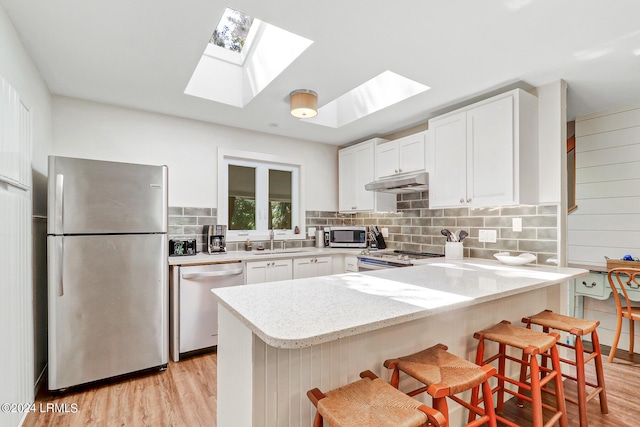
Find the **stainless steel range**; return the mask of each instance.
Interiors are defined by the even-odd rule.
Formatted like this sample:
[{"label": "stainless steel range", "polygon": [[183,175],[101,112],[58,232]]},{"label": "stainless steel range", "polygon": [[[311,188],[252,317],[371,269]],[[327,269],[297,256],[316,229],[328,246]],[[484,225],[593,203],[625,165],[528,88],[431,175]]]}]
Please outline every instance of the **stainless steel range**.
[{"label": "stainless steel range", "polygon": [[391,251],[372,251],[364,250],[358,257],[358,271],[365,271],[401,267],[406,267],[414,265],[415,261],[421,259],[437,257],[443,257],[443,254],[397,250]]}]

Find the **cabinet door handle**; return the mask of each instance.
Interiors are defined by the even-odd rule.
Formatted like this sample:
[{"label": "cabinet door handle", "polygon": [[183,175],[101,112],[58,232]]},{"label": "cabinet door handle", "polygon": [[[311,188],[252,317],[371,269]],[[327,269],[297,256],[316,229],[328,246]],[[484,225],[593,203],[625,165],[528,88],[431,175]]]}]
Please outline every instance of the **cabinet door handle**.
[{"label": "cabinet door handle", "polygon": [[402,171],[402,169],[397,170],[401,173]]},{"label": "cabinet door handle", "polygon": [[471,203],[472,199],[470,198],[468,198],[467,201],[467,203]]},{"label": "cabinet door handle", "polygon": [[464,199],[462,197],[460,200],[460,203],[464,203]]},{"label": "cabinet door handle", "polygon": [[586,281],[582,281],[583,286],[587,288],[592,288],[598,285],[596,283],[595,281],[590,284],[586,284],[588,283]]},{"label": "cabinet door handle", "polygon": [[399,172],[398,169],[395,169],[394,172],[397,173]]}]

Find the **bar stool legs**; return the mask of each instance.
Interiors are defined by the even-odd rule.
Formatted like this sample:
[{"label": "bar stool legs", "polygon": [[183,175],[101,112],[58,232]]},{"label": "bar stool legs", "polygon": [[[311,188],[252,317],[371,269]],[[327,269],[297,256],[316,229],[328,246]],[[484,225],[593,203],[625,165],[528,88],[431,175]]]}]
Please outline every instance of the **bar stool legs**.
[{"label": "bar stool legs", "polygon": [[[451,399],[469,410],[469,423],[464,427],[475,427],[485,424],[491,427],[496,427],[496,421],[489,378],[496,374],[496,369],[489,365],[480,367],[471,362],[467,361],[447,352],[447,347],[441,343],[411,355],[385,361],[384,366],[392,370],[391,385],[397,388],[401,371],[421,382],[424,386],[406,393],[410,396],[414,396],[424,392],[428,393],[432,398],[432,406],[445,416],[448,424],[450,422],[447,398]],[[473,405],[464,401],[455,395],[481,385],[483,389],[483,408],[479,406],[480,400]]]},{"label": "bar stool legs", "polygon": [[[527,401],[532,404],[533,427],[548,427],[558,422],[561,427],[568,427],[559,355],[556,344],[559,338],[557,333],[548,334],[512,325],[507,320],[473,335],[479,340],[475,364],[484,365],[498,360],[498,386],[492,391],[497,393],[497,402],[496,417],[500,422],[513,427],[519,427],[519,425],[503,417],[505,392],[518,398],[518,402]],[[544,386],[553,380],[555,386],[556,408],[551,407],[542,401],[542,393]],[[514,380],[506,375],[506,364],[507,360],[521,364],[520,380]],[[499,350],[495,355],[485,358],[485,341],[492,341],[498,343]],[[552,369],[539,366],[537,356],[548,352],[552,362]],[[522,355],[520,359],[510,356],[507,352],[507,347],[513,347],[522,350]],[[543,416],[543,407],[555,413],[545,422]],[[478,386],[472,392],[472,406],[478,402]],[[513,391],[506,387],[506,383],[518,386],[518,391]],[[530,374],[530,382],[525,382],[527,367]],[[531,396],[524,395],[524,391],[529,391]]]},{"label": "bar stool legs", "polygon": [[[601,413],[607,414],[608,410],[602,363],[602,357],[598,335],[596,329],[600,322],[575,318],[554,313],[548,309],[533,316],[523,318],[522,322],[530,329],[532,324],[542,326],[543,332],[548,333],[550,329],[562,330],[573,335],[575,339],[575,346],[558,342],[558,345],[571,349],[575,351],[575,360],[561,359],[561,362],[574,366],[576,370],[576,377],[563,373],[563,377],[576,381],[578,398],[577,400],[568,397],[565,399],[578,405],[579,413],[580,427],[588,427],[587,414],[587,402],[597,396],[599,397]],[[590,360],[594,361],[596,373],[596,385],[586,381],[585,366]],[[582,336],[587,334],[591,334],[593,351],[584,350]],[[593,389],[591,393],[587,394],[587,385]]]}]

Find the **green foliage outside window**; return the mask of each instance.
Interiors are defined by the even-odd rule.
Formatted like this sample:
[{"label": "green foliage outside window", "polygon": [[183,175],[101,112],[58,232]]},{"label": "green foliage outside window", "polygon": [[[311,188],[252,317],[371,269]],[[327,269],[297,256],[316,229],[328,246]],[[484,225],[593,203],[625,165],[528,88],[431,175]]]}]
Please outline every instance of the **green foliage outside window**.
[{"label": "green foliage outside window", "polygon": [[255,222],[255,200],[236,197],[229,197],[229,230],[255,230],[256,227]]},{"label": "green foliage outside window", "polygon": [[244,45],[251,26],[253,22],[253,18],[233,9],[227,9],[213,33],[210,39],[209,43],[219,46],[232,51],[240,53]]},{"label": "green foliage outside window", "polygon": [[287,230],[292,228],[291,219],[291,202],[279,202],[271,201],[271,228],[274,229],[287,229]]}]

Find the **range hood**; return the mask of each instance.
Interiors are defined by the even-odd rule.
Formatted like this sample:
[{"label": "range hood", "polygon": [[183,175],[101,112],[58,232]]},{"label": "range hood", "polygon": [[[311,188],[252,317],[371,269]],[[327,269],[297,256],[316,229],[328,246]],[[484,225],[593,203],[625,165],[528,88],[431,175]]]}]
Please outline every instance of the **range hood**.
[{"label": "range hood", "polygon": [[428,172],[421,172],[419,173],[409,174],[404,176],[387,178],[371,182],[365,185],[365,189],[369,191],[373,191],[399,194],[400,193],[406,193],[419,192],[428,190]]}]

